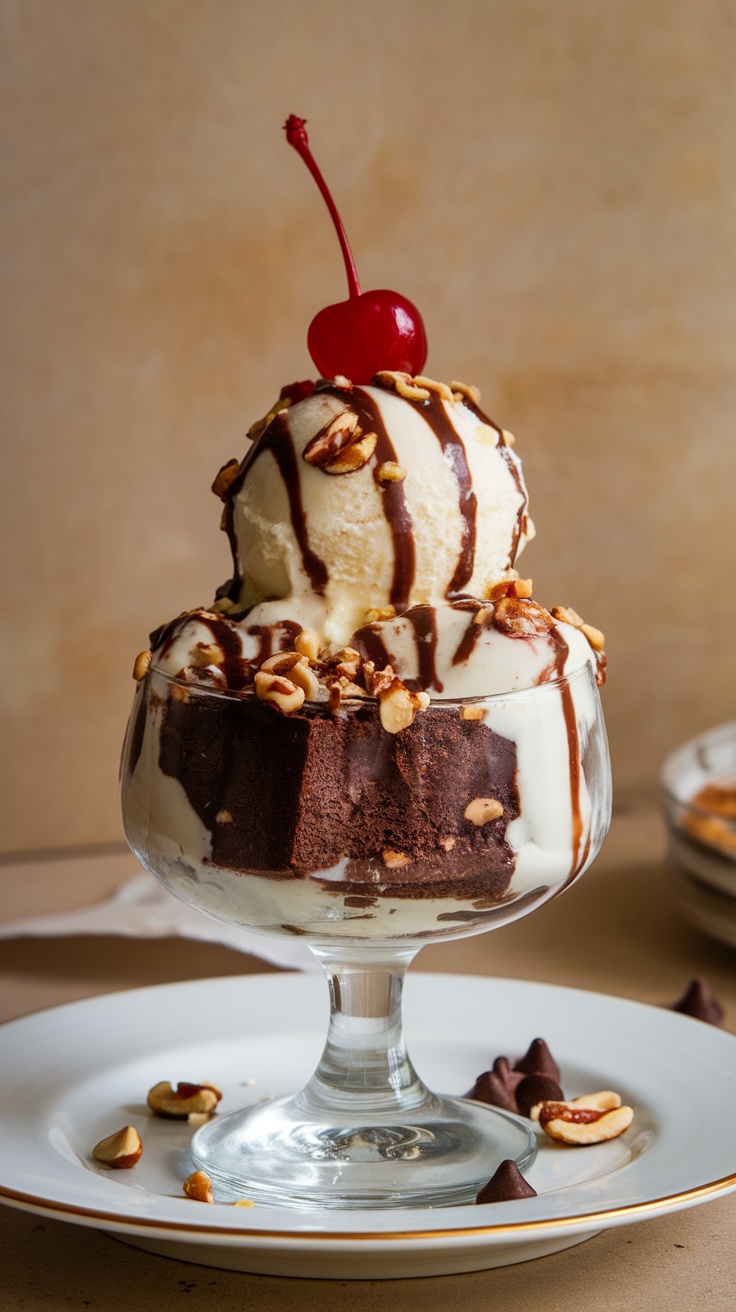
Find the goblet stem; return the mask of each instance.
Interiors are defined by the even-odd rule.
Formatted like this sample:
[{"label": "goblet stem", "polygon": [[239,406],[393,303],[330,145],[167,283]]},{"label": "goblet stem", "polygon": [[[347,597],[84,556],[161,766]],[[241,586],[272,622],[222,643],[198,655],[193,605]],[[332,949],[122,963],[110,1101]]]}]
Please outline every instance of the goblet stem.
[{"label": "goblet stem", "polygon": [[381,1112],[412,1109],[426,1101],[428,1092],[416,1073],[407,1052],[402,1025],[402,996],[405,973],[416,953],[412,948],[373,948],[369,955],[353,948],[312,945],[312,950],[320,961],[328,979],[331,1008],[326,1044],[315,1073],[299,1097],[314,1110],[349,1106],[355,1114],[364,1105]]},{"label": "goblet stem", "polygon": [[302,1207],[352,1208],[435,1206],[470,1202],[503,1159],[512,1158],[522,1170],[533,1161],[536,1150],[534,1134],[517,1119],[489,1108],[432,1093],[419,1078],[408,1055],[403,1035],[401,1003],[405,972],[418,949],[374,943],[369,949],[353,943],[341,946],[310,944],[327,975],[331,1005],[327,1038],[317,1069],[300,1093],[220,1118],[198,1130],[189,1148],[193,1164],[210,1174],[222,1199],[246,1195],[256,1201]]}]

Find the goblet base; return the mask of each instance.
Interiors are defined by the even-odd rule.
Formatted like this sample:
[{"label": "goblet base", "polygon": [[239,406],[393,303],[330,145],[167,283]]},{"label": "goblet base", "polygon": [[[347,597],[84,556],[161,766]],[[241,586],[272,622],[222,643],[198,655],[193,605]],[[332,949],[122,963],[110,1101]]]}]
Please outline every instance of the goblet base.
[{"label": "goblet base", "polygon": [[378,1113],[367,1105],[361,1115],[360,1098],[353,1098],[350,1112],[328,1118],[307,1114],[303,1094],[277,1100],[212,1121],[195,1132],[188,1151],[195,1168],[205,1171],[212,1180],[218,1202],[247,1198],[257,1203],[308,1209],[412,1208],[460,1205],[474,1202],[476,1195],[504,1159],[512,1159],[522,1171],[530,1166],[536,1154],[536,1139],[531,1129],[515,1116],[466,1100],[440,1097],[426,1092],[417,1105]]}]

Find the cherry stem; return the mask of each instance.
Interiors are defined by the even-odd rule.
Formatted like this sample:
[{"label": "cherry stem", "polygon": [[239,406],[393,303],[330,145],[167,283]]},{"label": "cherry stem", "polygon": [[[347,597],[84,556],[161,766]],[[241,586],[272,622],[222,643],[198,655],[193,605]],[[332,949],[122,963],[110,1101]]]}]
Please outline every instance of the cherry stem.
[{"label": "cherry stem", "polygon": [[339,214],[328,188],[311,152],[305,127],[307,121],[291,114],[284,125],[288,143],[297,151],[311,172],[326,203],[338,236],[345,264],[350,298],[356,298],[362,295],[354,261],[348,240]]}]

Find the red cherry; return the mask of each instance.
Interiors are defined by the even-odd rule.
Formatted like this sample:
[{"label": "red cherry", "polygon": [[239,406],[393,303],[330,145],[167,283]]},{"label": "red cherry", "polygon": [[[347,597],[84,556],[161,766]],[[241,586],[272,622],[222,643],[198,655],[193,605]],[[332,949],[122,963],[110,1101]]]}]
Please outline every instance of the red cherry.
[{"label": "red cherry", "polygon": [[310,170],[326,202],[341,245],[348,281],[349,299],[323,308],[312,320],[308,334],[308,348],[317,368],[324,377],[343,375],[358,384],[369,383],[375,374],[383,370],[405,371],[412,375],[421,373],[427,354],[425,331],[419,312],[409,300],[394,291],[382,290],[361,293],[352,253],[338,212],[309,147],[304,119],[291,114],[284,125],[288,142],[296,149]]}]

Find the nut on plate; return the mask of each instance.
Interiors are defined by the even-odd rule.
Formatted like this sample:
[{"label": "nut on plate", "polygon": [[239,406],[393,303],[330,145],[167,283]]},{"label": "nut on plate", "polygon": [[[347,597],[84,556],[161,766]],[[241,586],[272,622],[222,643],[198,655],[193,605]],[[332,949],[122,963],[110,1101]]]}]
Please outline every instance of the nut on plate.
[{"label": "nut on plate", "polygon": [[184,1181],[183,1190],[186,1196],[193,1200],[211,1204],[215,1202],[211,1181],[208,1175],[202,1170],[196,1170]]},{"label": "nut on plate", "polygon": [[133,1126],[126,1126],[98,1142],[93,1149],[92,1154],[95,1160],[116,1169],[129,1169],[136,1165],[142,1154],[142,1142],[138,1131]]},{"label": "nut on plate", "polygon": [[219,1089],[208,1081],[198,1084],[179,1082],[175,1090],[169,1081],[162,1081],[153,1086],[149,1091],[147,1098],[148,1105],[155,1114],[166,1119],[186,1119],[192,1114],[212,1113],[221,1099],[222,1095]]},{"label": "nut on plate", "polygon": [[622,1135],[633,1122],[633,1108],[621,1105],[621,1096],[611,1091],[601,1091],[597,1093],[566,1101],[545,1101],[530,1110],[531,1119],[538,1120],[545,1133],[554,1140],[572,1146],[587,1146],[607,1141]]}]

